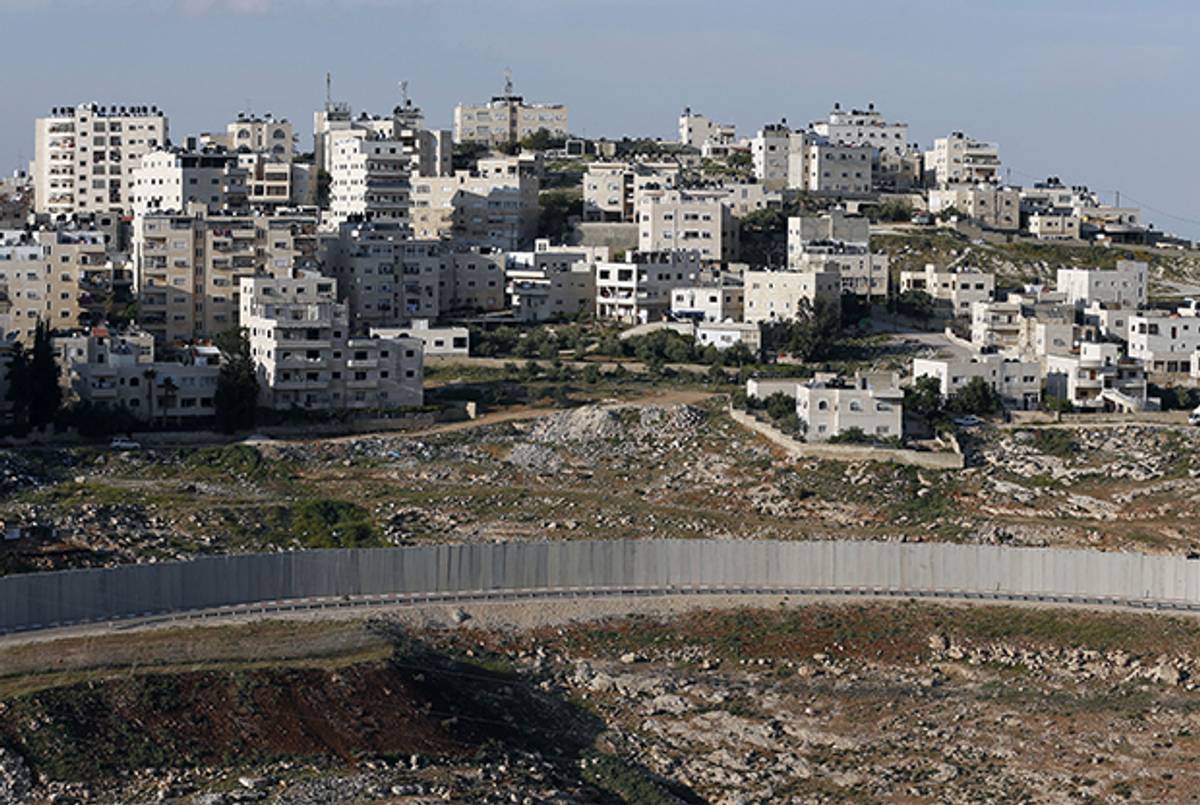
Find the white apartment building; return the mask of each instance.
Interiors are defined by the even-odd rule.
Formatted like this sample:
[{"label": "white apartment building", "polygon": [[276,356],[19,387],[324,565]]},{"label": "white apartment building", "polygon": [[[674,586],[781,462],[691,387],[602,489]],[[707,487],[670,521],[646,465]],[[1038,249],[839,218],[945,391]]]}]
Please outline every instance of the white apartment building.
[{"label": "white apartment building", "polygon": [[701,322],[713,322],[740,321],[743,315],[744,303],[744,291],[740,285],[724,284],[678,286],[671,291],[670,313],[674,319],[691,319]]},{"label": "white apartment building", "polygon": [[900,276],[901,292],[922,291],[937,301],[948,303],[956,316],[970,315],[973,303],[991,301],[995,287],[995,276],[985,271],[954,267],[939,269],[934,264],[927,264],[923,271],[902,271]]},{"label": "white apartment building", "polygon": [[935,139],[932,150],[926,151],[924,159],[926,176],[931,185],[940,187],[958,183],[996,183],[1000,181],[1001,163],[997,144],[973,140],[960,132],[953,132],[947,137]]},{"label": "white apartment building", "polygon": [[639,194],[637,200],[638,252],[649,253],[677,250],[696,250],[705,261],[731,260],[736,254],[738,246],[738,227],[721,191],[691,190],[648,190]]},{"label": "white apartment building", "polygon": [[596,317],[634,325],[664,319],[670,310],[672,289],[701,283],[706,277],[701,254],[697,251],[676,250],[661,252],[633,252],[626,254],[626,262],[596,262]]},{"label": "white apartment building", "polygon": [[1130,317],[1136,313],[1133,309],[1119,305],[1112,305],[1100,302],[1094,302],[1079,311],[1082,324],[1093,329],[1103,339],[1113,339],[1128,343],[1130,331]]},{"label": "white apartment building", "polygon": [[987,229],[1003,231],[1017,231],[1020,227],[1020,190],[991,184],[966,184],[954,183],[941,188],[931,189],[928,194],[929,213],[937,214],[952,208]]},{"label": "white apartment building", "polygon": [[168,136],[167,117],[154,106],[107,106],[84,104],[76,107],[54,107],[50,116],[35,120],[35,158],[31,165],[36,212],[54,215],[76,212],[129,212],[132,208],[133,172],[144,155],[164,144]]},{"label": "white apartment building", "polygon": [[889,378],[858,375],[849,384],[835,377],[819,378],[800,384],[796,387],[797,415],[804,429],[806,441],[822,442],[856,428],[871,438],[901,438],[903,434],[903,393],[893,372]]},{"label": "white apartment building", "polygon": [[1059,292],[1064,293],[1069,304],[1086,306],[1094,302],[1136,308],[1144,306],[1148,298],[1148,265],[1141,261],[1119,260],[1113,269],[1058,268],[1056,278],[1056,287]]},{"label": "white apartment building", "polygon": [[554,320],[574,317],[582,311],[594,311],[596,295],[596,262],[609,262],[609,251],[608,247],[566,246],[553,246],[547,239],[538,239],[533,252],[511,252],[507,255],[506,290],[514,317],[518,320],[529,322]]},{"label": "white apartment building", "polygon": [[406,225],[410,223],[410,212],[412,204],[410,174],[413,167],[411,154],[402,141],[378,135],[365,134],[331,141],[330,199],[329,222],[336,226],[349,220],[388,221]]},{"label": "white apartment building", "polygon": [[1148,407],[1145,365],[1139,359],[1122,356],[1119,345],[1108,343],[1082,343],[1077,355],[1048,355],[1044,361],[1047,396],[1069,401],[1075,408],[1088,410],[1140,411]]},{"label": "white apartment building", "polygon": [[1034,297],[1018,294],[1010,294],[1007,300],[978,302],[972,304],[971,341],[978,349],[996,349],[1017,355],[1040,358],[1048,354],[1070,354],[1079,338],[1075,321],[1075,308],[1055,299],[1042,301]]},{"label": "white apartment building", "polygon": [[963,358],[928,359],[922,358],[913,359],[913,379],[929,376],[938,379],[942,396],[950,397],[958,393],[975,378],[980,378],[1002,397],[1005,407],[1024,410],[1037,409],[1041,399],[1041,364],[1037,361],[1026,361],[999,354],[978,354]]},{"label": "white apartment building", "polygon": [[744,321],[751,323],[792,320],[806,301],[810,305],[814,305],[820,300],[840,306],[841,292],[841,278],[836,270],[817,271],[749,270],[743,273],[744,299]]},{"label": "white apartment building", "polygon": [[458,171],[447,177],[413,177],[411,223],[414,237],[421,240],[444,239],[472,247],[486,247],[508,251],[519,249],[531,243],[536,233],[540,209],[539,204],[541,161],[539,157],[501,157],[478,160],[476,170]]},{"label": "white apartment building", "polygon": [[837,271],[841,278],[843,292],[852,293],[870,299],[887,297],[889,284],[888,255],[869,253],[869,223],[866,218],[848,215],[837,209],[830,213],[820,216],[792,217],[788,219],[788,268],[798,271]]},{"label": "white apartment building", "polygon": [[459,326],[433,326],[429,319],[415,318],[405,327],[383,328],[370,328],[370,337],[385,339],[414,338],[422,342],[424,357],[467,357],[469,353],[469,328]]},{"label": "white apartment building", "polygon": [[80,400],[116,410],[123,410],[146,422],[210,418],[215,416],[214,398],[220,370],[220,353],[215,347],[197,347],[184,351],[176,361],[156,360],[153,336],[142,332],[112,333],[106,328],[98,327],[87,333],[54,339],[58,360],[62,369],[62,381],[69,391]]},{"label": "white apartment building", "polygon": [[181,213],[193,204],[202,204],[211,212],[244,210],[248,205],[247,170],[240,165],[238,155],[224,150],[197,151],[190,149],[158,149],[145,155],[133,172],[132,211],[136,217],[152,212]]},{"label": "white apartment building", "polygon": [[793,138],[803,138],[799,133],[794,134],[784,120],[777,124],[765,124],[751,141],[751,152],[755,177],[768,191],[780,190],[788,187],[789,169],[789,162]]},{"label": "white apartment building", "polygon": [[423,404],[423,367],[422,342],[415,338],[351,338],[346,305],[337,302],[336,279],[309,275],[296,279],[259,277],[242,279],[240,292],[240,323],[248,332],[252,359],[257,366],[261,392],[260,404],[277,410],[382,409],[416,406]]},{"label": "white apartment building", "polygon": [[873,185],[872,173],[876,150],[872,146],[837,143],[812,132],[804,132],[790,139],[787,187],[825,195],[863,195],[871,193]]},{"label": "white apartment building", "polygon": [[240,279],[257,276],[289,278],[296,272],[315,269],[317,252],[316,215],[275,213],[211,214],[201,205],[193,205],[185,214],[149,213],[134,220],[134,284],[139,297],[138,324],[163,344],[209,338],[238,325]]},{"label": "white apartment building", "polygon": [[706,157],[723,155],[736,141],[736,132],[734,124],[718,124],[703,115],[694,112],[689,108],[685,108],[678,121],[679,143],[698,149]]},{"label": "white apartment building", "polygon": [[1194,307],[1181,307],[1177,311],[1145,310],[1131,314],[1129,318],[1128,357],[1142,361],[1148,371],[1163,373],[1188,373],[1193,353],[1200,348],[1200,318]]},{"label": "white apartment building", "polygon": [[761,325],[753,323],[734,321],[703,321],[696,324],[695,339],[696,344],[701,347],[713,346],[719,350],[724,350],[742,344],[756,356],[760,356],[762,349],[762,338]]},{"label": "white apartment building", "polygon": [[909,146],[908,123],[888,122],[871,102],[865,110],[842,110],[839,103],[835,103],[827,119],[814,122],[810,126],[813,131],[835,143],[870,146],[881,151],[887,151],[898,156],[907,153]]},{"label": "white apartment building", "polygon": [[328,101],[323,110],[314,113],[314,166],[327,172],[332,172],[335,143],[349,139],[388,139],[396,141],[411,158],[413,169],[422,176],[445,176],[452,172],[452,139],[450,131],[424,129],[422,112],[407,100],[395,107],[391,116],[377,116],[364,113],[354,118],[348,104]]},{"label": "white apartment building", "polygon": [[543,129],[556,138],[566,138],[569,134],[569,111],[567,106],[559,104],[526,103],[522,97],[512,93],[511,81],[503,95],[495,96],[486,104],[478,105],[458,104],[454,111],[454,142],[476,142],[497,146],[517,142]]}]

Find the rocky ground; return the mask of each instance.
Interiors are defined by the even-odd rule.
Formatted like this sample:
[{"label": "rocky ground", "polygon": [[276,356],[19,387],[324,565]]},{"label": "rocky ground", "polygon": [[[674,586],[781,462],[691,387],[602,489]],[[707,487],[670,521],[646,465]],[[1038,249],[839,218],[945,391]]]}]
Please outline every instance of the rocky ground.
[{"label": "rocky ground", "polygon": [[1128,424],[1070,428],[974,429],[965,437],[970,467],[960,472],[923,470],[880,463],[788,459],[726,417],[719,398],[696,404],[592,404],[531,419],[427,436],[379,435],[340,439],[117,453],[94,449],[0,453],[0,519],[43,528],[27,539],[0,545],[0,572],[180,558],[207,553],[289,549],[300,547],[521,539],[707,537],[731,539],[860,538],[1079,546],[1184,553],[1200,550],[1200,428]]},{"label": "rocky ground", "polygon": [[[527,629],[475,626],[469,616],[448,627],[415,629],[388,618],[338,627],[365,632],[390,647],[390,659],[322,657],[318,664],[276,660],[238,666],[174,667],[166,657],[143,668],[76,668],[67,678],[35,674],[0,680],[0,801],[233,803],[454,802],[973,803],[1196,802],[1200,797],[1200,690],[1200,626],[1193,620],[1072,610],[875,603],[868,606],[824,604],[605,618]],[[299,625],[292,642],[305,642]]]}]

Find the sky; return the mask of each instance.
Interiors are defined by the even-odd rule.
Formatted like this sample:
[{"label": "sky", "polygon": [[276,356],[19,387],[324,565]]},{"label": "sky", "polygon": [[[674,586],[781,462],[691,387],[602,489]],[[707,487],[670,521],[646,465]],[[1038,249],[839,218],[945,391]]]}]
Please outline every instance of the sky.
[{"label": "sky", "polygon": [[1200,5],[1194,0],[874,0],[483,0],[0,0],[0,169],[7,173],[33,158],[33,120],[53,107],[94,101],[106,105],[156,104],[168,113],[172,139],[220,129],[241,110],[287,117],[296,124],[302,151],[311,149],[311,115],[324,101],[326,71],[333,73],[333,95],[359,111],[386,113],[398,100],[401,79],[431,126],[450,128],[455,103],[484,101],[503,90],[503,70],[511,68],[517,93],[532,101],[568,104],[573,133],[589,136],[676,136],[677,117],[684,107],[736,125],[739,136],[751,136],[762,124],[786,118],[793,127],[824,117],[835,102],[859,108],[872,101],[889,119],[910,123],[910,137],[924,148],[954,130],[998,144],[1013,184],[1055,175],[1070,184],[1087,184],[1110,203],[1118,189],[1123,204],[1142,206],[1144,219],[1167,231],[1200,239],[1200,170],[1191,150],[1200,128],[1200,47]]}]

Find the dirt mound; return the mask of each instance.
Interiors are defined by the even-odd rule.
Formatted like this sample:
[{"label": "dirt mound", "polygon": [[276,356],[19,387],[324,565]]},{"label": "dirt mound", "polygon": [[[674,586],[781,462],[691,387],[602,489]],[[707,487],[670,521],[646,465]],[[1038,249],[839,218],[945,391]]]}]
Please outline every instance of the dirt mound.
[{"label": "dirt mound", "polygon": [[573,733],[586,742],[594,733],[587,719],[569,706],[505,675],[469,664],[411,656],[398,660],[357,664],[338,668],[278,668],[241,671],[147,674],[42,691],[7,702],[0,718],[0,741],[15,746],[39,774],[52,780],[79,781],[99,780],[133,770],[221,766],[233,758],[250,763],[285,757],[323,756],[351,763],[362,757],[416,754],[451,758],[468,756],[488,744],[536,750],[551,746],[560,751]]},{"label": "dirt mound", "polygon": [[637,440],[652,439],[668,440],[690,435],[706,420],[706,414],[700,409],[687,405],[660,406],[654,405],[591,405],[541,419],[530,428],[529,437],[535,441],[555,443],[605,441],[620,438]]}]

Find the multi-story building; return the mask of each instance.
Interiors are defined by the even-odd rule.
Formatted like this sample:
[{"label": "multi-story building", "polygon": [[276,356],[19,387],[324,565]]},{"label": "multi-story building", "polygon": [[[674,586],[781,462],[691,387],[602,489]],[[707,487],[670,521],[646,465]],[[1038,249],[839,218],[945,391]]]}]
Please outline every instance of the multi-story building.
[{"label": "multi-story building", "polygon": [[858,145],[838,143],[813,132],[804,132],[791,138],[788,163],[788,187],[807,191],[811,193],[836,196],[869,194],[873,188],[872,167],[875,160],[875,148],[869,145]]},{"label": "multi-story building", "polygon": [[100,106],[96,104],[84,104],[76,107],[54,107],[50,116],[35,121],[35,158],[31,166],[34,185],[35,210],[39,213],[55,215],[76,212],[129,212],[133,207],[133,173],[143,156],[168,142],[168,118],[154,106]]},{"label": "multi-story building", "polygon": [[116,410],[123,410],[146,422],[210,418],[215,416],[214,398],[220,370],[220,352],[213,346],[196,346],[181,352],[176,360],[156,360],[153,336],[143,332],[111,333],[107,328],[97,327],[87,333],[53,339],[62,371],[61,379],[70,392],[82,401]]},{"label": "multi-story building", "polygon": [[637,205],[638,237],[638,252],[649,253],[676,250],[696,250],[704,261],[720,261],[733,259],[737,253],[739,232],[737,223],[724,199],[725,194],[721,191],[699,190],[647,190],[638,194]]},{"label": "multi-story building", "polygon": [[1085,306],[1096,302],[1138,309],[1146,304],[1148,297],[1148,265],[1141,261],[1119,260],[1113,269],[1058,268],[1056,278],[1056,289],[1064,294],[1068,304]]},{"label": "multi-story building", "polygon": [[1027,219],[1027,227],[1030,234],[1041,240],[1077,240],[1081,237],[1080,220],[1071,209],[1052,209],[1047,211],[1031,213]]},{"label": "multi-story building", "polygon": [[460,326],[433,326],[428,319],[417,318],[411,320],[406,327],[384,328],[371,327],[370,332],[371,337],[387,339],[404,338],[414,338],[422,342],[424,357],[468,357],[470,349],[469,328]]},{"label": "multi-story building", "polygon": [[1123,356],[1117,344],[1092,342],[1081,344],[1078,353],[1067,355],[1048,355],[1044,361],[1047,396],[1070,402],[1076,408],[1090,410],[1108,410],[1135,411],[1144,410],[1148,405],[1145,367],[1141,360]]},{"label": "multi-story building", "polygon": [[1049,354],[1070,354],[1079,338],[1075,320],[1076,312],[1074,306],[1064,304],[1058,295],[1039,299],[1036,295],[1010,294],[1006,300],[977,302],[972,305],[971,340],[978,349],[995,349],[1018,355],[1039,358]]},{"label": "multi-story building", "polygon": [[869,103],[866,110],[842,110],[839,103],[835,103],[827,119],[811,123],[812,130],[833,142],[861,145],[868,145],[881,151],[888,151],[896,155],[903,155],[909,150],[908,123],[887,122],[873,104]]},{"label": "multi-story building", "polygon": [[139,298],[138,323],[162,344],[210,338],[237,325],[239,285],[241,278],[259,276],[290,278],[294,272],[315,269],[317,252],[316,216],[305,213],[286,214],[272,213],[210,214],[203,206],[194,205],[183,214],[149,213],[134,220],[134,281]]},{"label": "multi-story building", "polygon": [[317,170],[332,173],[334,142],[339,140],[365,138],[389,139],[397,141],[411,157],[414,170],[423,176],[442,176],[451,174],[453,142],[449,131],[424,129],[422,112],[406,95],[387,117],[364,113],[354,117],[349,104],[328,99],[323,109],[314,113],[314,139],[313,164]]},{"label": "multi-story building", "polygon": [[477,142],[495,146],[517,142],[544,129],[554,138],[566,138],[569,134],[569,111],[567,106],[558,104],[526,103],[522,96],[513,94],[511,80],[506,83],[505,93],[492,98],[488,103],[481,105],[458,104],[454,111],[454,141],[459,143],[466,142]]},{"label": "multi-story building", "polygon": [[869,223],[866,218],[846,215],[841,211],[836,210],[826,215],[788,218],[788,268],[797,271],[837,271],[841,278],[843,292],[851,293],[871,299],[888,297],[888,257],[884,254],[872,254],[869,249]]},{"label": "multi-story building", "polygon": [[222,148],[198,150],[190,146],[186,148],[157,149],[145,155],[133,172],[132,210],[136,217],[152,212],[180,213],[193,204],[202,204],[211,212],[244,210],[247,205],[247,170],[240,165],[238,155]]},{"label": "multi-story building", "polygon": [[995,276],[988,272],[961,267],[948,267],[940,270],[934,264],[927,264],[923,271],[902,271],[900,276],[901,292],[920,291],[926,293],[935,300],[949,304],[955,315],[965,316],[970,314],[974,303],[992,300],[995,287]]},{"label": "multi-story building", "polygon": [[939,380],[941,394],[946,397],[955,395],[974,379],[980,378],[1001,396],[1006,407],[1025,410],[1036,409],[1041,401],[1041,364],[1037,361],[1027,361],[995,353],[973,355],[962,358],[918,358],[913,360],[913,379],[929,376]]},{"label": "multi-story building", "polygon": [[352,337],[346,305],[337,301],[336,279],[312,275],[296,278],[244,278],[240,285],[240,323],[249,336],[251,357],[257,368],[260,381],[260,404],[275,409],[384,409],[422,405],[423,363],[422,342],[415,338],[390,338]]},{"label": "multi-story building", "polygon": [[794,318],[804,305],[815,306],[819,300],[829,304],[840,305],[841,293],[841,278],[836,269],[820,271],[760,270],[748,270],[743,273],[744,303],[744,321],[752,323],[789,320]]},{"label": "multi-story building", "polygon": [[1003,231],[1017,231],[1020,227],[1020,190],[991,184],[969,184],[953,183],[941,188],[931,189],[928,194],[929,213],[937,214],[952,209],[969,218],[984,228]]},{"label": "multi-story building", "polygon": [[744,309],[744,292],[740,283],[719,282],[714,284],[681,286],[673,288],[671,292],[670,311],[673,318],[680,319],[691,319],[701,322],[714,322],[741,321]]},{"label": "multi-story building", "polygon": [[46,322],[56,332],[103,323],[110,305],[123,300],[128,302],[128,280],[122,267],[109,255],[106,235],[98,231],[65,227],[45,227],[34,231],[0,231],[0,334],[26,344],[31,343],[38,321]]},{"label": "multi-story building", "polygon": [[389,136],[360,133],[360,135],[330,141],[331,159],[329,194],[329,223],[338,225],[349,220],[384,221],[410,225],[412,204],[410,175],[413,167],[412,156],[403,142]]},{"label": "multi-story building", "polygon": [[755,356],[761,356],[762,348],[762,329],[760,324],[736,321],[704,321],[696,323],[695,340],[696,345],[702,347],[712,346],[719,350],[724,350],[742,344]]},{"label": "multi-story building", "polygon": [[665,318],[671,307],[671,292],[674,288],[697,284],[713,274],[704,272],[702,256],[698,251],[676,250],[650,253],[632,252],[627,254],[625,262],[596,262],[596,317],[631,324],[640,324]]},{"label": "multi-story building", "polygon": [[678,125],[681,144],[700,150],[704,157],[723,156],[736,140],[735,126],[731,124],[718,124],[703,115],[694,112],[689,108],[685,108],[679,119]]},{"label": "multi-story building", "polygon": [[1163,373],[1189,373],[1192,355],[1200,346],[1200,318],[1195,307],[1181,307],[1177,311],[1145,310],[1129,315],[1128,357],[1142,361],[1148,371]]},{"label": "multi-story building", "polygon": [[462,245],[513,251],[530,244],[535,236],[540,209],[539,205],[541,157],[501,157],[478,160],[475,170],[456,172],[450,177],[413,177],[411,223],[414,237],[425,240],[449,238]]},{"label": "multi-story building", "polygon": [[521,321],[542,321],[569,318],[595,309],[596,262],[609,262],[609,251],[608,247],[552,246],[548,240],[539,239],[533,252],[511,252],[507,255],[506,278],[507,286],[506,290],[514,317]]},{"label": "multi-story building", "polygon": [[793,138],[802,137],[799,133],[794,134],[784,120],[779,123],[765,124],[751,141],[751,152],[756,179],[768,190],[780,190],[788,186],[789,170],[789,162]]},{"label": "multi-story building", "polygon": [[953,132],[947,137],[935,139],[933,148],[925,152],[924,163],[927,182],[932,186],[946,186],[958,183],[996,183],[1000,181],[1001,163],[997,144],[973,140],[960,132]]},{"label": "multi-story building", "polygon": [[903,393],[893,372],[885,376],[858,375],[849,383],[835,377],[818,378],[796,385],[796,411],[808,442],[821,442],[855,429],[872,438],[901,438],[903,434]]},{"label": "multi-story building", "polygon": [[641,192],[676,189],[679,183],[680,167],[677,163],[624,163],[590,163],[583,180],[583,216],[585,221],[631,222],[636,220],[636,200]]},{"label": "multi-story building", "polygon": [[293,124],[286,119],[276,119],[271,115],[259,116],[251,114],[239,113],[236,120],[228,123],[224,134],[202,134],[201,139],[205,145],[218,146],[232,152],[247,152],[265,155],[276,161],[290,162],[294,155],[295,134]]}]

